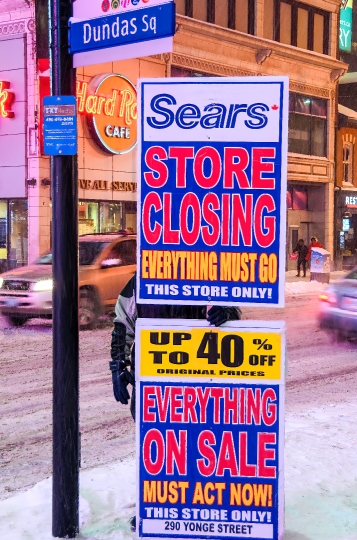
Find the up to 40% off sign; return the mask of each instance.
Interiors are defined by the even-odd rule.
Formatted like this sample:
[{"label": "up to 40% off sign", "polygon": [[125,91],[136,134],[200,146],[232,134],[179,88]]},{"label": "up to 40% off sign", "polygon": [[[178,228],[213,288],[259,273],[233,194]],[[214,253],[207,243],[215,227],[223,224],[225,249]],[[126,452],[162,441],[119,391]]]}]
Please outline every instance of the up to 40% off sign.
[{"label": "up to 40% off sign", "polygon": [[276,353],[279,349],[280,344],[277,340],[277,334],[260,336],[252,333],[243,336],[216,330],[205,331],[194,329],[190,331],[168,332],[143,331],[143,346],[147,353],[148,357],[142,368],[144,376],[153,376],[157,374],[226,377],[253,377],[275,379],[279,377],[280,367],[276,365]]}]

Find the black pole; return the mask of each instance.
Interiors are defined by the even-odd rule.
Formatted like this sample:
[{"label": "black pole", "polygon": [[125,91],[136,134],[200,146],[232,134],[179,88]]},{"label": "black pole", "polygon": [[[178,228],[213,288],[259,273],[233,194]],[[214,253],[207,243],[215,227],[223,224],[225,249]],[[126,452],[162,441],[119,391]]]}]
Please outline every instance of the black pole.
[{"label": "black pole", "polygon": [[[79,358],[78,309],[78,217],[77,160],[72,156],[57,156],[51,158],[52,199],[53,267],[54,288],[53,293],[53,450],[52,533],[54,537],[75,538],[79,530]],[[49,0],[49,8],[51,79],[51,95],[75,95],[75,71],[72,67],[72,58],[68,51],[68,21],[72,13],[72,4],[70,0]]]}]

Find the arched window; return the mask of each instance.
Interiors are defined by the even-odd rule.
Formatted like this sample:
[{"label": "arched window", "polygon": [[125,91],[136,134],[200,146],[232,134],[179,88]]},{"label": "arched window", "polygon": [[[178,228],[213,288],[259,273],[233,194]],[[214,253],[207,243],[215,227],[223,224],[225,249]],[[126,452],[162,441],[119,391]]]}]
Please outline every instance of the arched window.
[{"label": "arched window", "polygon": [[343,181],[344,183],[352,185],[353,183],[353,142],[344,142],[343,145]]}]

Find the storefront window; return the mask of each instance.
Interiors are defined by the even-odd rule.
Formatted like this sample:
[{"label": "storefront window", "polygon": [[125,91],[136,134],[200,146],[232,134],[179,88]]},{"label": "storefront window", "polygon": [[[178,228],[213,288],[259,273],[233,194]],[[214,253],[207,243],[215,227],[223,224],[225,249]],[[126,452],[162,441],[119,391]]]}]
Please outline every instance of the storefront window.
[{"label": "storefront window", "polygon": [[7,201],[0,201],[0,273],[1,273],[7,270],[7,258],[8,254],[7,245]]},{"label": "storefront window", "polygon": [[13,200],[0,200],[0,273],[7,271],[7,270],[28,264],[28,217],[27,200],[21,199],[15,199]]},{"label": "storefront window", "polygon": [[78,206],[79,220],[79,235],[91,234],[100,232],[99,231],[98,206],[99,202],[84,202],[80,201]]},{"label": "storefront window", "polygon": [[116,232],[123,229],[123,203],[100,202],[100,233],[111,232]]},{"label": "storefront window", "polygon": [[14,268],[18,266],[23,266],[27,264],[28,258],[28,219],[27,200],[14,200],[9,202],[10,218],[10,253],[9,262],[10,268]]},{"label": "storefront window", "polygon": [[136,234],[137,230],[137,225],[136,227],[137,222],[136,218],[137,212],[137,203],[135,202],[126,202],[125,205],[125,229],[131,232]]},{"label": "storefront window", "polygon": [[99,233],[113,233],[125,230],[136,234],[136,219],[137,203],[128,201],[118,202],[109,202],[103,201],[97,202],[79,201],[79,235]]}]

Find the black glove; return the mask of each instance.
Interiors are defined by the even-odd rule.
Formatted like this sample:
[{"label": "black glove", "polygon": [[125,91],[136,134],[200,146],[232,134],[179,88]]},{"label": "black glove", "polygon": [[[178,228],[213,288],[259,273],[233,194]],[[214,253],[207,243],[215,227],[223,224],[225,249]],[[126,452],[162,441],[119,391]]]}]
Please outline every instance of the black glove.
[{"label": "black glove", "polygon": [[207,321],[211,324],[216,326],[216,327],[220,326],[226,322],[230,320],[241,320],[241,312],[239,308],[228,307],[218,306],[212,306],[209,310],[207,314]]},{"label": "black glove", "polygon": [[112,372],[112,379],[114,396],[117,401],[127,406],[130,395],[127,389],[129,382],[129,375],[125,361],[109,361],[109,367]]}]

